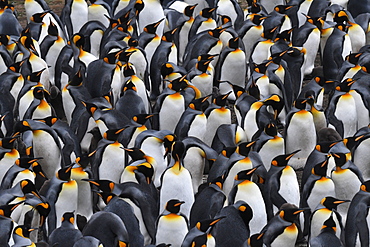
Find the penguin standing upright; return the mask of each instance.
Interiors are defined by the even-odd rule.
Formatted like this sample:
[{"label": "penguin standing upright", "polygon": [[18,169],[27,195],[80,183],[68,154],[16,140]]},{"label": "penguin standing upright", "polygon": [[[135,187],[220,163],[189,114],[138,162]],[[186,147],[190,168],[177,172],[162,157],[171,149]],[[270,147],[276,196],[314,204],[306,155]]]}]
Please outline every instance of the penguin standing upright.
[{"label": "penguin standing upright", "polygon": [[[299,186],[296,173],[290,164],[292,163],[291,159],[298,151],[285,155],[280,155],[274,158],[271,163],[271,167],[267,174],[265,186],[266,199],[267,209],[272,210],[275,212],[285,203],[289,203],[299,205],[300,195]],[[270,210],[269,216],[272,215]]]},{"label": "penguin standing upright", "polygon": [[[360,187],[364,180],[361,172],[347,156],[347,154],[343,153],[330,153],[334,158],[336,167],[332,171],[331,176],[335,186],[336,197],[341,198],[344,200],[351,200]],[[338,207],[338,211],[341,213],[344,223],[346,220],[347,212],[350,205],[343,204]]]},{"label": "penguin standing upright", "polygon": [[293,206],[281,209],[278,214],[275,215],[268,223],[262,231],[264,233],[263,238],[263,243],[269,246],[295,246],[300,230],[296,223],[298,219],[299,214],[305,209],[295,208],[297,207]]},{"label": "penguin standing upright", "polygon": [[[165,17],[163,9],[159,1],[157,0],[137,0],[134,6],[137,12],[138,32],[141,33],[147,25],[164,19]],[[164,28],[164,23],[159,23],[159,25],[156,31],[156,34],[160,37],[162,36]]]},{"label": "penguin standing upright", "polygon": [[250,234],[252,235],[260,232],[267,223],[268,219],[267,218],[266,207],[263,196],[262,192],[258,185],[251,180],[253,173],[257,168],[253,168],[239,172],[236,176],[234,186],[229,195],[228,199],[230,204],[241,200],[246,202],[250,206],[254,216],[250,222]]},{"label": "penguin standing upright", "polygon": [[217,27],[217,23],[216,22],[213,18],[213,13],[215,12],[216,8],[215,8],[209,7],[211,8],[205,8],[200,11],[199,15],[196,16],[188,34],[188,38],[189,42],[197,33],[200,33],[207,30],[213,29]]},{"label": "penguin standing upright", "polygon": [[190,172],[183,166],[183,160],[185,149],[184,145],[181,141],[177,141],[172,144],[171,157],[171,162],[168,168],[163,174],[161,179],[161,183],[159,205],[159,210],[161,211],[164,209],[167,202],[172,199],[177,199],[185,202],[180,211],[182,213],[186,216],[187,220],[189,217],[191,208],[194,202],[194,190],[193,190]]},{"label": "penguin standing upright", "polygon": [[306,110],[307,104],[307,99],[296,99],[294,107],[288,114],[286,118],[285,137],[285,147],[287,154],[299,149],[301,150],[292,161],[291,164],[295,169],[304,167],[306,160],[308,156],[315,147],[316,143],[316,132],[314,123],[312,113]]},{"label": "penguin standing upright", "polygon": [[313,237],[310,241],[310,246],[314,247],[317,246],[329,246],[327,247],[333,246],[337,246],[339,247],[344,246],[340,239],[336,236],[336,224],[332,217],[329,218],[329,219],[325,221],[323,226],[322,227],[320,234],[314,238]]},{"label": "penguin standing upright", "polygon": [[188,222],[188,218],[180,212],[180,208],[185,202],[174,199],[170,199],[166,204],[165,209],[158,218],[157,221],[156,244],[165,243],[171,244],[171,246],[181,246],[182,243],[189,229]]},{"label": "penguin standing upright", "polygon": [[60,18],[64,24],[69,37],[72,37],[75,33],[79,32],[81,28],[88,20],[88,5],[85,1],[77,0],[67,0],[61,12],[61,16]]},{"label": "penguin standing upright", "polygon": [[366,246],[370,244],[369,241],[369,230],[368,232],[369,227],[368,223],[370,200],[370,179],[361,184],[359,191],[355,195],[352,200],[349,207],[347,215],[347,219],[345,223],[345,246],[356,246],[356,242],[362,246]]}]

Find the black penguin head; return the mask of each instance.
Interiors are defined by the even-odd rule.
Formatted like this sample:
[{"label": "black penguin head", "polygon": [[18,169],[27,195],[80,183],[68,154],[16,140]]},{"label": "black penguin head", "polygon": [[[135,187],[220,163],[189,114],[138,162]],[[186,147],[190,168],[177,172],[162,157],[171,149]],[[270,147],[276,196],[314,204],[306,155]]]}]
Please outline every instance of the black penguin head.
[{"label": "black penguin head", "polygon": [[330,229],[334,231],[335,233],[336,231],[336,224],[333,218],[333,217],[332,213],[329,218],[325,221],[322,227],[322,230],[326,229]]},{"label": "black penguin head", "polygon": [[196,228],[201,231],[205,233],[210,231],[210,228],[213,228],[216,223],[217,223],[224,218],[226,217],[224,216],[223,216],[216,218],[212,219],[208,219],[202,220],[196,223]]},{"label": "black penguin head", "polygon": [[121,97],[124,93],[125,92],[131,90],[137,92],[137,89],[135,85],[132,81],[131,79],[129,80],[124,84],[123,89],[121,95]]},{"label": "black penguin head", "polygon": [[156,114],[137,114],[139,115],[134,115],[132,118],[133,121],[141,125],[144,125],[149,119],[155,115]]},{"label": "black penguin head", "polygon": [[24,238],[28,238],[30,237],[30,233],[36,229],[30,229],[28,226],[24,225],[19,225],[15,228],[14,229],[13,234],[15,234]]},{"label": "black penguin head", "polygon": [[115,183],[109,180],[103,180],[87,179],[83,179],[81,180],[86,181],[98,187],[101,191],[109,193],[112,193],[113,189],[114,191]]},{"label": "black penguin head", "polygon": [[225,28],[218,27],[212,30],[208,31],[208,34],[212,36],[212,37],[219,38],[222,32],[223,32],[227,29]]},{"label": "black penguin head", "polygon": [[[16,73],[19,73],[22,65],[23,65],[23,64],[25,60],[21,61],[19,61],[8,66],[8,68],[12,71]],[[1,40],[0,43],[1,45]]]},{"label": "black penguin head", "polygon": [[190,108],[196,110],[204,112],[208,107],[209,105],[208,98],[212,95],[207,95],[209,96],[201,97],[203,98],[194,99],[189,105]]},{"label": "black penguin head", "polygon": [[165,63],[161,66],[161,74],[163,78],[164,78],[169,75],[174,71],[174,68],[173,63],[167,62]]},{"label": "black penguin head", "polygon": [[248,94],[252,96],[257,100],[260,100],[261,96],[260,98],[260,91],[258,85],[256,84],[254,79],[252,79],[252,83],[249,86],[247,90]]},{"label": "black penguin head", "polygon": [[257,141],[253,141],[249,142],[243,142],[237,145],[237,147],[235,151],[236,152],[241,155],[246,156],[248,156],[250,151],[251,151],[253,147],[256,142]]},{"label": "black penguin head", "polygon": [[124,149],[132,159],[133,161],[142,160],[140,159],[145,159],[145,153],[139,148],[135,148],[135,147],[133,148],[126,148]]},{"label": "black penguin head", "polygon": [[238,172],[236,176],[235,175],[235,180],[240,180],[238,181],[243,180],[241,181],[247,180],[251,180],[251,178],[253,174],[258,168],[259,167],[256,167],[249,169]]},{"label": "black penguin head", "polygon": [[123,69],[123,73],[125,77],[129,77],[135,75],[136,75],[135,69],[134,66],[130,63],[126,63],[125,65],[124,63]]},{"label": "black penguin head", "polygon": [[36,189],[35,185],[32,181],[28,179],[24,179],[19,182],[19,184],[23,193],[26,195],[27,193],[31,193],[32,194],[38,198],[41,199],[41,198],[37,190]]},{"label": "black penguin head", "polygon": [[184,15],[188,17],[192,17],[195,9],[198,4],[193,4],[195,5],[189,5],[185,7],[184,11]]},{"label": "black penguin head", "polygon": [[116,64],[118,60],[117,57],[120,55],[117,55],[120,51],[116,52],[112,52],[107,54],[103,59],[103,61],[107,63],[108,64]]},{"label": "black penguin head", "polygon": [[97,194],[101,197],[106,205],[108,205],[109,202],[115,197],[116,197],[118,196],[113,193],[109,192],[98,192]]},{"label": "black penguin head", "polygon": [[15,140],[18,138],[16,137],[3,137],[0,141],[0,146],[6,149],[13,149],[15,145]]},{"label": "black penguin head", "polygon": [[78,71],[73,75],[71,79],[68,83],[68,86],[81,86],[83,83],[83,76],[81,72],[81,66]]},{"label": "black penguin head", "polygon": [[330,154],[334,159],[337,167],[342,167],[348,160],[347,155],[344,153],[330,153]]},{"label": "black penguin head", "polygon": [[213,99],[213,103],[221,107],[225,107],[226,105],[228,96],[233,92],[231,91],[226,94],[220,95]]},{"label": "black penguin head", "polygon": [[155,34],[157,29],[160,24],[164,19],[164,18],[162,19],[157,22],[150,24],[145,27],[144,26],[144,31],[150,34]]},{"label": "black penguin head", "polygon": [[231,155],[236,151],[237,147],[238,146],[232,146],[228,147],[225,147],[221,152],[222,155],[228,158],[230,158]]},{"label": "black penguin head", "polygon": [[341,24],[345,23],[349,21],[349,17],[346,11],[345,10],[341,10],[339,11],[334,14],[334,19],[333,17],[334,22],[339,23],[337,24],[341,23]]},{"label": "black penguin head", "polygon": [[9,44],[10,40],[10,36],[5,34],[0,34],[0,44],[3,45],[7,46]]},{"label": "black penguin head", "polygon": [[237,36],[238,37],[232,38],[230,39],[228,43],[229,47],[233,49],[238,49],[239,47],[239,39],[241,39]]},{"label": "black penguin head", "polygon": [[293,152],[288,154],[276,156],[271,162],[271,165],[276,166],[283,167],[287,165],[288,165],[289,160],[297,153],[301,150],[297,150]]},{"label": "black penguin head", "polygon": [[23,203],[23,201],[15,204],[9,204],[1,205],[0,208],[0,216],[4,216],[8,218],[10,218],[12,213],[19,205]]},{"label": "black penguin head", "polygon": [[340,200],[330,196],[322,199],[320,203],[321,204],[327,208],[327,209],[332,210],[337,210],[337,206],[341,204],[346,202],[350,202],[350,200]]},{"label": "black penguin head", "polygon": [[229,24],[230,26],[232,25],[232,21],[230,17],[226,15],[219,15],[219,19],[221,23],[222,26],[226,27],[226,24]]},{"label": "black penguin head", "polygon": [[304,110],[307,109],[308,102],[306,101],[309,101],[305,98],[298,98],[298,99],[294,101],[294,107],[300,110]]},{"label": "black penguin head", "polygon": [[38,99],[39,100],[45,99],[44,98],[44,88],[42,87],[35,87],[33,90],[33,94],[34,98]]},{"label": "black penguin head", "polygon": [[278,116],[283,109],[284,107],[284,102],[281,96],[277,95],[278,94],[274,94],[268,98],[264,101],[264,105],[267,105],[272,107],[274,112],[274,119],[277,119]]},{"label": "black penguin head", "polygon": [[104,138],[111,141],[117,141],[118,138],[121,133],[124,129],[124,128],[120,129],[110,129],[106,131],[103,135],[103,139]]},{"label": "black penguin head", "polygon": [[137,47],[139,44],[137,39],[131,37],[130,39],[129,37],[128,44],[131,48],[132,47]]},{"label": "black penguin head", "polygon": [[251,14],[251,18],[250,19],[254,24],[258,26],[261,25],[261,24],[267,17],[260,14]]},{"label": "black penguin head", "polygon": [[27,169],[31,167],[32,165],[33,167],[33,163],[38,162],[36,161],[43,158],[37,158],[25,157],[21,157],[19,158],[15,161],[15,163],[16,165],[22,168]]},{"label": "black penguin head", "polygon": [[352,78],[348,78],[346,79],[337,86],[336,85],[336,90],[338,91],[345,92],[349,92],[351,90],[351,86],[357,81],[355,80],[352,79]]},{"label": "black penguin head", "polygon": [[172,146],[175,141],[177,141],[177,136],[174,134],[170,134],[166,135],[163,139],[163,143],[165,150],[166,153],[165,156],[171,151]]},{"label": "black penguin head", "polygon": [[254,215],[253,216],[253,211],[249,204],[243,201],[237,201],[234,205],[234,207],[238,210],[239,214],[243,220],[244,224],[249,228],[249,223],[251,219],[252,219]]},{"label": "black penguin head", "polygon": [[178,214],[180,210],[181,205],[185,203],[184,201],[180,201],[176,199],[172,199],[170,200],[166,203],[166,207],[165,207],[167,211],[169,211],[171,213]]},{"label": "black penguin head", "polygon": [[206,73],[208,68],[210,64],[213,59],[214,58],[210,58],[210,59],[201,60],[196,63],[196,68],[201,71],[201,72]]},{"label": "black penguin head", "polygon": [[361,52],[357,53],[352,53],[346,56],[345,60],[352,64],[356,65],[356,63],[357,65],[360,58],[363,53],[359,53]]},{"label": "black penguin head", "polygon": [[141,0],[136,0],[135,5],[134,3],[135,15],[138,16],[140,12],[144,9],[144,5],[145,5],[143,1]]},{"label": "black penguin head", "polygon": [[267,124],[266,125],[264,129],[264,132],[268,135],[273,137],[277,136],[278,132],[278,130],[276,125],[273,121],[269,121],[271,122]]},{"label": "black penguin head", "polygon": [[234,85],[229,82],[230,85],[232,86],[235,97],[238,99],[242,94],[247,93],[247,91],[245,90],[246,89],[237,85]]},{"label": "black penguin head", "polygon": [[179,28],[175,28],[170,31],[165,32],[162,37],[161,39],[163,40],[161,41],[172,42],[174,41],[174,36],[176,32],[178,29]]},{"label": "black penguin head", "polygon": [[186,78],[187,75],[182,76],[184,77],[177,78],[171,81],[167,88],[169,88],[175,91],[175,92],[179,92],[185,89],[189,84],[188,85],[188,80]]},{"label": "black penguin head", "polygon": [[34,119],[34,120],[42,122],[51,127],[52,126],[58,121],[58,118],[54,116],[48,116],[50,117],[46,117],[42,119]]},{"label": "black penguin head", "polygon": [[144,181],[144,179],[147,184],[151,184],[152,182],[153,177],[154,173],[154,169],[152,165],[151,164],[147,162],[144,162],[137,166],[135,171],[134,169],[135,177],[138,181]]},{"label": "black penguin head", "polygon": [[263,237],[264,233],[260,233],[258,234],[259,233],[252,235],[248,240],[248,245],[251,247],[263,247]]},{"label": "black penguin head", "polygon": [[62,168],[57,171],[56,176],[59,179],[65,181],[70,181],[71,175],[72,166],[67,166],[69,167]]},{"label": "black penguin head", "polygon": [[12,137],[14,137],[20,134],[21,133],[31,129],[29,122],[25,120],[21,121],[19,121],[15,123]]},{"label": "black penguin head", "polygon": [[41,23],[43,22],[43,18],[45,17],[48,12],[39,12],[41,13],[37,13],[33,14],[30,18],[30,21],[37,23]]},{"label": "black penguin head", "polygon": [[50,24],[48,28],[48,34],[52,36],[56,36],[57,37],[59,35],[57,26],[53,23],[55,22],[50,21]]},{"label": "black penguin head", "polygon": [[209,184],[209,185],[214,184],[220,188],[221,189],[223,188],[223,184],[225,180],[225,176],[224,174],[220,176],[219,176],[211,181]]},{"label": "black penguin head", "polygon": [[27,78],[29,81],[34,82],[40,82],[41,76],[43,72],[46,68],[41,69],[40,71],[32,72]]},{"label": "black penguin head", "polygon": [[292,223],[298,219],[298,214],[307,209],[292,207],[288,207],[290,208],[281,209],[279,213],[279,216],[283,219],[289,222],[293,222]]},{"label": "black penguin head", "polygon": [[213,8],[206,8],[202,9],[200,13],[198,14],[201,16],[205,18],[209,18],[212,17],[213,14],[217,8],[217,7]]},{"label": "black penguin head", "polygon": [[74,217],[74,212],[65,212],[62,217],[61,221],[64,222],[71,222],[69,223],[74,224],[75,216]]},{"label": "black penguin head", "polygon": [[136,52],[136,50],[129,51],[125,50],[120,50],[120,51],[116,53],[116,58],[120,61],[125,62],[123,63],[128,63],[129,59],[132,54]]},{"label": "black penguin head", "polygon": [[294,6],[290,5],[278,5],[276,6],[275,6],[274,10],[279,13],[281,14],[285,14],[285,13]]},{"label": "black penguin head", "polygon": [[185,151],[185,146],[183,142],[181,141],[175,141],[172,145],[171,156],[172,154],[173,159],[175,159],[175,161],[180,161],[184,157]]},{"label": "black penguin head", "polygon": [[322,162],[317,163],[312,169],[312,174],[314,174],[321,177],[326,177],[327,170],[328,166],[328,161],[330,157],[331,156],[326,156],[325,160]]},{"label": "black penguin head", "polygon": [[315,147],[316,150],[323,153],[329,153],[330,149],[336,144],[339,142],[337,141],[331,141],[329,142],[322,142],[318,143]]},{"label": "black penguin head", "polygon": [[364,181],[360,187],[361,190],[366,192],[370,192],[370,180],[366,180],[368,181]]}]

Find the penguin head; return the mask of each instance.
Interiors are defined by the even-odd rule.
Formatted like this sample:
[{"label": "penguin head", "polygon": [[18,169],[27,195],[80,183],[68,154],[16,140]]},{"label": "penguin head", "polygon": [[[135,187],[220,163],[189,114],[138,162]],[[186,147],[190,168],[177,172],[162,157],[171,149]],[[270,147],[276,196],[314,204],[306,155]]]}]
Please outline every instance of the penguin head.
[{"label": "penguin head", "polygon": [[134,3],[135,15],[138,16],[140,12],[144,9],[144,5],[145,5],[143,1],[141,0],[136,0],[135,5]]},{"label": "penguin head", "polygon": [[217,7],[213,8],[205,8],[200,11],[199,15],[205,18],[211,18],[213,14],[217,8]]},{"label": "penguin head", "polygon": [[244,156],[248,156],[250,151],[251,151],[253,147],[256,142],[257,141],[252,141],[250,142],[243,142],[237,145],[237,147],[235,151],[237,153]]},{"label": "penguin head", "polygon": [[298,219],[298,215],[305,210],[306,210],[305,208],[289,207],[287,208],[281,209],[279,213],[280,218],[281,218],[286,221],[291,222],[293,222],[292,223]]},{"label": "penguin head", "polygon": [[338,167],[342,167],[348,160],[348,158],[346,154],[344,153],[330,153],[330,155],[334,158],[336,166]]},{"label": "penguin head", "polygon": [[352,53],[346,56],[345,60],[352,64],[356,65],[356,63],[357,65],[360,58],[363,53],[361,52],[357,52],[359,53]]},{"label": "penguin head", "polygon": [[138,47],[139,45],[138,39],[132,38],[133,37],[129,38],[128,43],[129,46],[132,47]]},{"label": "penguin head", "polygon": [[151,164],[147,162],[144,162],[137,166],[136,165],[136,169],[134,171],[136,180],[140,183],[145,181],[145,183],[150,184],[152,183],[154,173],[154,169],[152,165]]},{"label": "penguin head", "polygon": [[30,21],[37,23],[41,23],[43,22],[43,18],[49,13],[47,12],[39,12],[41,13],[36,13],[34,14],[30,17]]},{"label": "penguin head", "polygon": [[0,34],[0,44],[3,45],[7,46],[9,44],[10,40],[10,36],[5,34]]},{"label": "penguin head", "polygon": [[125,77],[130,77],[134,75],[136,75],[136,71],[134,67],[131,63],[127,63],[123,65],[123,73]]},{"label": "penguin head", "polygon": [[172,146],[175,141],[177,141],[177,136],[174,134],[169,134],[165,136],[164,136],[163,140],[163,144],[165,149],[165,157],[171,150]]},{"label": "penguin head", "polygon": [[264,130],[265,133],[269,136],[273,137],[277,136],[278,132],[278,130],[276,124],[275,125],[274,121],[270,121],[270,123],[266,124]]},{"label": "penguin head", "polygon": [[18,138],[16,137],[3,137],[0,141],[0,146],[6,149],[14,149],[15,145],[15,140]]},{"label": "penguin head", "polygon": [[324,230],[331,230],[335,232],[336,232],[336,224],[333,218],[333,217],[332,213],[329,218],[325,221],[321,229]]},{"label": "penguin head", "polygon": [[13,234],[17,235],[23,238],[30,238],[30,233],[35,230],[37,229],[31,229],[27,227],[29,226],[23,225],[19,225],[15,228],[14,229]]},{"label": "penguin head", "polygon": [[369,135],[367,134],[362,134],[364,135],[354,136],[348,137],[343,139],[343,142],[348,149],[351,150],[361,142],[369,137]]},{"label": "penguin head", "polygon": [[263,237],[264,233],[257,233],[253,235],[249,238],[248,239],[248,245],[251,247],[263,247]]},{"label": "penguin head", "polygon": [[43,203],[39,203],[35,206],[34,207],[39,214],[40,214],[40,227],[43,226],[46,220],[46,218],[49,214],[51,210],[50,206],[48,202],[41,202]]},{"label": "penguin head", "polygon": [[338,205],[339,205],[346,202],[350,202],[350,200],[340,200],[330,196],[324,198],[320,201],[320,205],[321,204],[327,208],[327,209],[332,210],[337,210]]},{"label": "penguin head", "polygon": [[[19,73],[22,65],[23,65],[23,64],[25,60],[21,61],[19,61],[8,66],[8,69],[16,73]],[[0,39],[0,44],[2,43]]]},{"label": "penguin head", "polygon": [[222,33],[226,30],[226,28],[218,27],[212,30],[209,30],[208,33],[210,36],[217,38],[219,38]]},{"label": "penguin head", "polygon": [[232,21],[230,17],[226,15],[219,15],[219,19],[220,25],[222,25],[224,27],[231,27],[232,25]]},{"label": "penguin head", "polygon": [[225,157],[230,158],[231,155],[236,151],[237,147],[238,146],[231,146],[229,147],[225,147],[221,152],[221,154]]},{"label": "penguin head", "polygon": [[34,119],[34,120],[42,122],[51,127],[52,126],[58,121],[58,118],[54,116],[48,116],[50,117],[46,117],[42,119]]},{"label": "penguin head", "polygon": [[176,199],[172,199],[167,202],[165,207],[167,211],[169,211],[171,213],[178,214],[180,210],[181,205],[185,203],[186,202],[182,201]]},{"label": "penguin head", "polygon": [[250,14],[248,17],[250,16],[250,20],[257,26],[261,25],[263,21],[268,17],[261,14]]},{"label": "penguin head", "polygon": [[36,83],[40,82],[41,76],[43,72],[46,68],[44,68],[38,71],[32,72],[28,77],[27,75],[27,80],[31,81],[32,82],[38,82]]},{"label": "penguin head", "polygon": [[156,114],[137,114],[139,115],[134,115],[132,118],[133,121],[141,125],[144,125],[149,119],[155,115]]},{"label": "penguin head", "polygon": [[188,85],[188,80],[186,78],[187,75],[182,76],[184,77],[177,78],[171,81],[170,82],[168,86],[168,88],[169,88],[176,92],[179,92],[185,89],[189,84]]},{"label": "penguin head", "polygon": [[261,99],[260,92],[258,85],[256,84],[254,79],[252,77],[252,82],[249,86],[247,90],[248,94],[252,96],[257,100],[260,100]]},{"label": "penguin head", "polygon": [[370,192],[370,180],[366,180],[368,181],[364,181],[360,187],[361,191]]},{"label": "penguin head", "polygon": [[59,34],[57,26],[53,23],[55,22],[50,21],[50,24],[48,28],[48,33],[49,35],[57,37]]},{"label": "penguin head", "polygon": [[19,182],[19,184],[21,188],[21,190],[24,194],[25,195],[29,193],[33,194],[35,196],[40,199],[41,199],[41,197],[36,189],[35,185],[32,181],[28,179],[24,179]]},{"label": "penguin head", "polygon": [[274,27],[273,27],[269,29],[264,29],[263,34],[262,32],[262,37],[268,40],[275,40],[276,37],[278,33],[279,27],[280,26],[276,26]]},{"label": "penguin head", "polygon": [[237,36],[238,37],[232,38],[230,39],[228,43],[228,46],[233,49],[238,49],[239,47],[239,40],[241,39]]},{"label": "penguin head", "polygon": [[174,160],[178,161],[182,160],[185,154],[185,146],[183,142],[181,141],[175,141],[172,145],[171,150],[171,154]]},{"label": "penguin head", "polygon": [[259,166],[255,167],[254,167],[250,169],[245,170],[238,172],[236,176],[235,175],[235,180],[239,181],[243,180],[241,181],[247,180],[251,180],[251,178],[253,174],[258,168]]},{"label": "penguin head", "polygon": [[57,171],[56,176],[59,179],[63,181],[70,181],[71,177],[71,174],[72,166],[67,166],[69,167],[62,168]]},{"label": "penguin head", "polygon": [[140,159],[145,159],[145,153],[139,148],[135,148],[135,147],[133,148],[124,148],[125,152],[126,151],[133,161],[142,160]]},{"label": "penguin head", "polygon": [[288,154],[276,156],[271,162],[271,165],[281,167],[287,166],[289,161],[294,155],[300,151],[301,150],[297,150],[293,152]]},{"label": "penguin head", "polygon": [[117,53],[119,52],[110,52],[112,53],[108,53],[103,59],[103,61],[107,63],[108,64],[116,64],[118,60],[117,57],[118,57]]},{"label": "penguin head", "polygon": [[160,24],[164,19],[163,17],[162,19],[154,23],[148,25],[144,27],[144,31],[150,34],[155,34],[157,29]]},{"label": "penguin head", "polygon": [[295,100],[293,104],[295,108],[297,108],[299,110],[305,110],[310,108],[308,103],[308,99],[304,98],[297,98],[299,99]]},{"label": "penguin head", "polygon": [[233,85],[232,83],[228,82],[232,87],[233,89],[234,94],[236,98],[236,99],[241,98],[239,97],[248,91],[244,90],[246,89],[237,85]]},{"label": "penguin head", "polygon": [[330,157],[330,156],[327,155],[324,161],[322,162],[317,163],[312,169],[312,174],[322,177],[326,177],[327,170],[328,166],[328,161]]},{"label": "penguin head", "polygon": [[23,203],[23,201],[21,202],[19,202],[15,204],[9,204],[1,205],[0,208],[0,216],[4,216],[5,217],[10,218],[12,213],[19,205]]},{"label": "penguin head", "polygon": [[336,144],[339,142],[337,141],[329,141],[327,142],[323,142],[317,143],[316,147],[315,145],[315,150],[316,150],[322,153],[329,153],[330,149]]},{"label": "penguin head", "polygon": [[228,96],[233,92],[231,91],[227,93],[226,94],[220,95],[213,99],[213,103],[217,105],[217,106],[224,107],[225,107],[227,103],[227,100]]},{"label": "penguin head", "polygon": [[83,34],[79,33],[75,33],[72,37],[71,39],[71,43],[75,45],[78,48],[82,48],[80,49],[84,48],[85,44],[85,36]]},{"label": "penguin head", "polygon": [[212,180],[209,184],[209,185],[214,184],[220,188],[221,189],[223,188],[223,184],[225,180],[225,176],[224,174]]},{"label": "penguin head", "polygon": [[16,165],[22,168],[27,169],[34,166],[33,164],[38,162],[36,161],[43,158],[37,158],[25,157],[21,157],[19,158],[15,161],[15,163]]},{"label": "penguin head", "polygon": [[201,71],[201,72],[206,73],[208,69],[210,64],[214,58],[209,56],[211,58],[200,60],[196,63],[196,68]]},{"label": "penguin head", "polygon": [[239,214],[241,217],[246,226],[248,227],[249,225],[250,220],[252,219],[254,215],[253,216],[253,211],[249,204],[243,201],[237,201],[236,203],[235,201],[234,207],[238,210]]},{"label": "penguin head", "polygon": [[293,7],[295,6],[289,5],[277,5],[276,7],[275,5],[274,11],[275,11],[281,14],[286,14],[288,10],[292,8]]},{"label": "penguin head", "polygon": [[189,5],[185,7],[184,11],[184,15],[190,18],[192,17],[195,9],[198,4],[193,4],[195,5]]},{"label": "penguin head", "polygon": [[274,119],[276,120],[281,111],[283,110],[284,106],[284,101],[282,97],[276,94],[274,94],[265,100],[264,101],[264,105],[271,106],[274,112]]},{"label": "penguin head", "polygon": [[118,60],[124,62],[124,63],[128,63],[129,59],[130,58],[132,54],[136,52],[136,50],[129,51],[125,50],[121,50],[117,52],[115,56]]},{"label": "penguin head", "polygon": [[125,129],[123,128],[119,129],[109,129],[103,134],[103,138],[111,141],[117,141],[119,137],[119,136],[122,132]]},{"label": "penguin head", "polygon": [[175,28],[171,30],[164,33],[161,39],[162,41],[169,42],[173,42],[174,40],[174,36],[176,32],[178,29],[179,28]]},{"label": "penguin head", "polygon": [[74,212],[65,212],[62,217],[61,221],[64,222],[68,222],[72,224],[74,224],[75,216],[74,217]]},{"label": "penguin head", "polygon": [[207,233],[205,232],[210,232],[210,228],[211,230],[215,225],[217,223],[222,220],[226,216],[222,216],[217,218],[212,219],[208,219],[202,220],[196,223],[195,227],[202,232]]},{"label": "penguin head", "polygon": [[81,180],[86,181],[98,187],[101,191],[105,192],[110,193],[114,190],[115,184],[115,183],[109,180],[103,180],[87,179],[83,179]]},{"label": "penguin head", "polygon": [[39,99],[37,100],[41,100],[44,99],[44,95],[45,91],[43,87],[35,87],[33,90],[33,94],[34,98]]},{"label": "penguin head", "polygon": [[174,72],[174,64],[170,62],[168,62],[164,63],[161,67],[161,74],[163,78],[164,78],[169,75],[173,72]]},{"label": "penguin head", "polygon": [[108,204],[113,198],[117,197],[117,195],[113,193],[109,192],[104,192],[104,191],[102,192],[97,192],[97,193],[103,200],[106,205],[108,205]]},{"label": "penguin head", "polygon": [[346,13],[348,12],[344,10],[341,10],[339,11],[334,14],[334,19],[333,17],[334,22],[339,23],[345,23],[349,21],[349,17],[350,13]]},{"label": "penguin head", "polygon": [[209,96],[201,97],[203,98],[194,99],[189,105],[190,108],[194,110],[202,111],[203,112],[208,108],[209,104],[208,99],[211,95],[207,95]]},{"label": "penguin head", "polygon": [[336,87],[335,89],[338,91],[345,92],[349,92],[351,90],[351,86],[357,81],[355,80],[352,79],[352,78],[348,78],[346,79],[337,86]]}]

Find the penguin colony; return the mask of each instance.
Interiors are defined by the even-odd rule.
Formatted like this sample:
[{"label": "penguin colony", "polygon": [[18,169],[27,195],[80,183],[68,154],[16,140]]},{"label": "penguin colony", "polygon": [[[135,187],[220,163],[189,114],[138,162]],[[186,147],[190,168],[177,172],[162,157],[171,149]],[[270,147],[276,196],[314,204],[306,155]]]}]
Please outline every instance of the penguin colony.
[{"label": "penguin colony", "polygon": [[[292,246],[307,242],[309,246],[369,246],[370,198],[370,113],[370,0],[365,0],[249,0],[244,11],[235,0],[202,1],[152,0],[66,0],[60,16],[56,15],[43,0],[24,0],[28,24],[24,28],[19,24],[14,6],[6,0],[0,0],[0,246],[125,247],[161,246],[188,247],[199,246],[236,247],[257,246]],[[320,60],[322,70],[317,76],[316,57]],[[302,173],[301,184],[297,178],[297,169]]]}]

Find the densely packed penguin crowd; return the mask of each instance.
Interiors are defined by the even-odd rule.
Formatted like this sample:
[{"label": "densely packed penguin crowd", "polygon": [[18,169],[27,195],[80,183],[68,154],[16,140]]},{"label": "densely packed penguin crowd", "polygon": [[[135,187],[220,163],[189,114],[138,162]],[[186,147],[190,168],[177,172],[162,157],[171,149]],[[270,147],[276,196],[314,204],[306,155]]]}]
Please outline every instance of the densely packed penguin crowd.
[{"label": "densely packed penguin crowd", "polygon": [[[9,0],[0,0],[0,246],[119,247],[167,246],[180,247],[214,246],[218,247],[293,246],[307,243],[311,246],[369,246],[370,172],[370,129],[369,125],[370,87],[370,0],[248,0],[243,9],[235,0],[89,0],[67,0],[59,17],[43,0],[24,0],[28,26],[22,27],[17,18],[17,12]],[[303,175],[298,181],[296,171]]]}]

